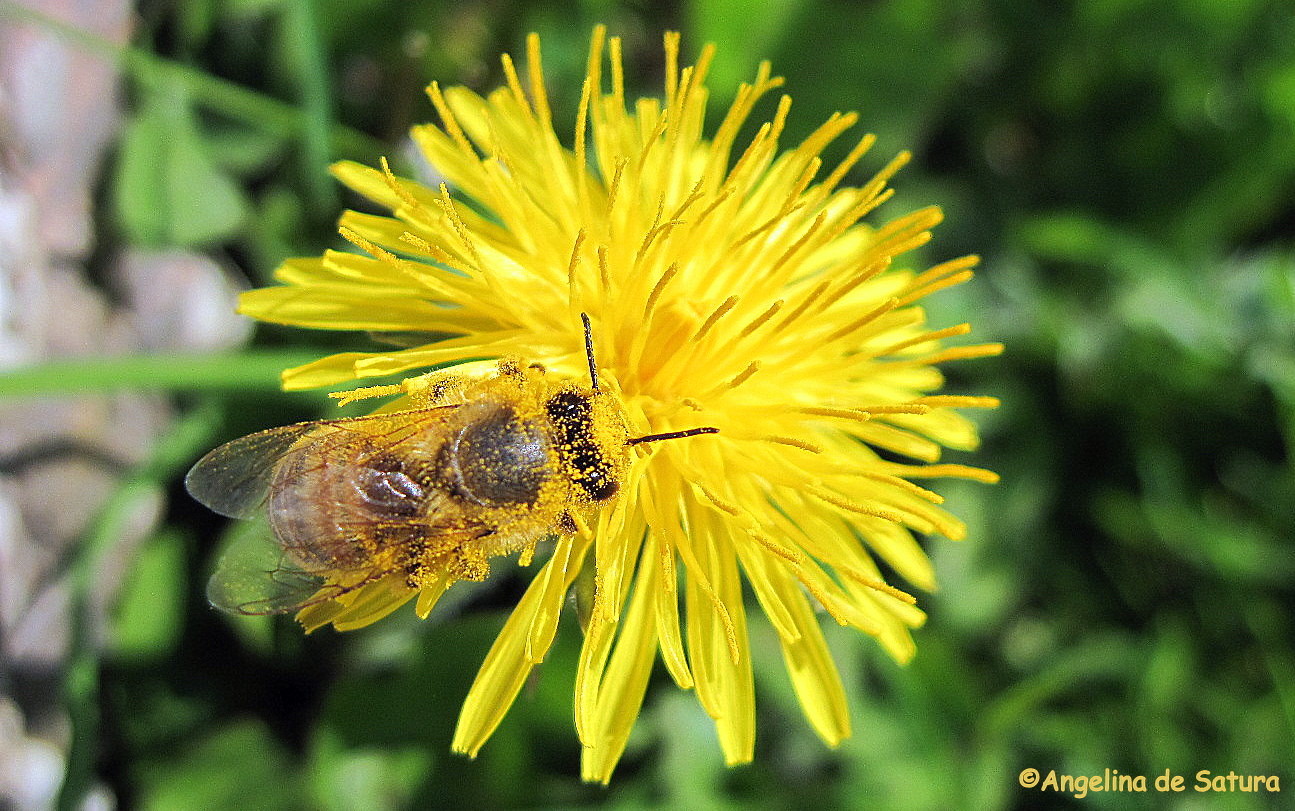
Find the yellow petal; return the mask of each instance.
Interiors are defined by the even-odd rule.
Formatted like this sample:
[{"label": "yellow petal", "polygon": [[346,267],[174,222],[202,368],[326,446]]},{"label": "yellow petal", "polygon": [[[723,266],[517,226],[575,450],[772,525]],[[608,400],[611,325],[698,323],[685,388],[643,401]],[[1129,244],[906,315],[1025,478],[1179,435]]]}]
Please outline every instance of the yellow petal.
[{"label": "yellow petal", "polygon": [[789,638],[780,634],[779,639],[785,661],[794,689],[806,716],[817,733],[828,745],[834,747],[850,735],[850,724],[846,698],[839,674],[828,650],[817,619],[794,581],[775,571],[776,588],[781,594],[790,613],[797,632],[795,637]]},{"label": "yellow petal", "polygon": [[[599,687],[591,718],[586,724],[587,737],[582,753],[582,778],[587,781],[608,782],[615,766],[623,752],[644,697],[657,650],[654,605],[654,593],[659,590],[658,569],[651,565],[641,565],[629,607],[620,624],[620,633],[606,669],[599,681]],[[650,560],[658,554],[655,541],[649,541],[644,548],[644,560]]]},{"label": "yellow petal", "polygon": [[737,565],[731,547],[711,534],[710,521],[697,510],[690,510],[689,514],[695,535],[693,548],[700,566],[713,580],[715,595],[726,611],[729,622],[725,623],[712,597],[703,593],[694,572],[688,572],[686,595],[689,651],[699,699],[714,719],[725,761],[730,766],[751,761],[753,756],[755,732],[754,699],[749,644]]},{"label": "yellow petal", "polygon": [[[571,546],[576,542],[569,537],[560,540],[552,558],[545,566],[545,572],[534,579],[490,649],[464,702],[456,728],[452,744],[454,750],[474,757],[504,717],[534,666],[533,656],[543,656],[545,651],[528,650],[531,639],[530,630],[541,611],[555,611],[551,603],[555,597],[560,600],[578,572],[578,566],[563,570],[562,565],[571,559]],[[564,586],[561,590],[548,589],[545,576],[550,567],[560,571]]]}]

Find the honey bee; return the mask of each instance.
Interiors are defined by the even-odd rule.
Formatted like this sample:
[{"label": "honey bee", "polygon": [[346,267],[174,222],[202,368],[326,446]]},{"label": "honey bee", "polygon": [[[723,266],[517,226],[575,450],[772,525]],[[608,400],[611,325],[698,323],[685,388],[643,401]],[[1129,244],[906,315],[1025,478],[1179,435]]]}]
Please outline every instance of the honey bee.
[{"label": "honey bee", "polygon": [[264,614],[294,611],[391,577],[416,590],[446,573],[460,580],[485,580],[491,557],[531,547],[544,537],[577,532],[573,512],[610,503],[618,494],[633,445],[718,432],[707,427],[630,438],[618,405],[599,385],[589,319],[582,313],[590,385],[551,377],[541,365],[502,360],[494,376],[478,379],[436,373],[398,386],[374,387],[343,395],[348,401],[398,392],[409,394],[415,408],[361,417],[313,421],[271,429],[237,439],[208,453],[188,473],[184,482],[191,496],[216,512],[232,518],[266,517],[274,541],[272,563],[255,564],[228,557],[219,564],[207,593],[214,606],[234,613]]}]

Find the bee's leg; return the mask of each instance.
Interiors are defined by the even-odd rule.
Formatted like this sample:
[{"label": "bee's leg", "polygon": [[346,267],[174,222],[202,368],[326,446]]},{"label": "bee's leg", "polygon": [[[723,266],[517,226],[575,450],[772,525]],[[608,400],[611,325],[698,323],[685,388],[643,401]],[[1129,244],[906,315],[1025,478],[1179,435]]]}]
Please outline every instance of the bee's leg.
[{"label": "bee's leg", "polygon": [[456,376],[431,374],[407,379],[398,384],[363,387],[344,392],[333,392],[328,395],[339,400],[339,407],[362,400],[401,394],[410,396],[421,406],[437,405],[447,399],[461,388],[461,381]]},{"label": "bee's leg", "polygon": [[431,373],[406,380],[402,384],[408,394],[422,405],[431,406],[461,401],[464,384],[464,380],[455,374]]},{"label": "bee's leg", "polygon": [[405,381],[410,387],[411,394],[419,397],[426,401],[428,405],[435,405],[461,398],[464,382],[459,376],[444,374],[442,375],[429,375]]},{"label": "bee's leg", "polygon": [[576,533],[579,529],[575,521],[569,512],[563,511],[558,518],[556,526],[559,531],[565,535],[571,535]]}]

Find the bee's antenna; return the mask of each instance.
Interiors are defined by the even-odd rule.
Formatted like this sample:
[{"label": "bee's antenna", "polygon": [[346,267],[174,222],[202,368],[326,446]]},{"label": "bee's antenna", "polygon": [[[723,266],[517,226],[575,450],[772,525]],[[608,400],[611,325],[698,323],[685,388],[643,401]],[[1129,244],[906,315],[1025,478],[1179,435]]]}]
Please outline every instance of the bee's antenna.
[{"label": "bee's antenna", "polygon": [[590,317],[583,311],[580,315],[582,321],[585,339],[586,356],[593,390],[598,391],[599,387],[594,354]]},{"label": "bee's antenna", "polygon": [[652,434],[626,440],[627,445],[643,444],[672,439],[682,438],[706,434],[714,434],[719,433],[719,429],[714,427],[701,427],[680,431]]}]

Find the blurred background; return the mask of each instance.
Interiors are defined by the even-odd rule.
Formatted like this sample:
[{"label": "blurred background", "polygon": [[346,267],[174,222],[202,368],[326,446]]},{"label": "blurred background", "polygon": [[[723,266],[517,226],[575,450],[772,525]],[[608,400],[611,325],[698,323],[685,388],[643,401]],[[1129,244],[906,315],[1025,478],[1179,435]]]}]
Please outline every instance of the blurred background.
[{"label": "blurred background", "polygon": [[[1184,775],[1189,790],[1173,800],[1203,808],[1290,807],[1295,757],[1295,8],[1284,2],[1143,2],[699,0],[660,3],[391,0],[0,0],[0,808],[345,809],[426,807],[973,808],[1162,806],[1164,795],[1090,794],[1082,800],[1018,787],[1017,773]],[[915,266],[974,252],[985,257],[978,279],[929,301],[936,325],[972,320],[978,339],[1005,341],[1006,355],[949,367],[951,392],[999,395],[1003,408],[982,414],[983,450],[947,458],[998,470],[1002,484],[936,483],[971,529],[967,541],[927,543],[941,581],[911,665],[896,667],[870,639],[827,623],[829,641],[850,693],[854,738],[828,751],[801,718],[768,623],[753,623],[759,732],[754,765],[725,769],[709,718],[659,670],[628,752],[608,789],[580,784],[570,701],[580,630],[567,620],[548,661],[475,762],[448,752],[459,703],[524,580],[504,572],[419,624],[408,609],[363,632],[304,636],[287,619],[229,619],[206,606],[202,591],[226,524],[186,498],[178,479],[203,451],[245,432],[332,412],[321,393],[279,393],[277,371],[333,351],[371,349],[364,336],[255,326],[232,314],[236,290],[266,284],[280,260],[340,245],[333,223],[351,199],[326,174],[333,159],[408,161],[407,128],[435,116],[422,91],[431,79],[487,90],[500,83],[499,52],[522,53],[526,32],[539,31],[560,133],[572,130],[590,29],[598,21],[625,39],[628,81],[637,95],[661,93],[661,30],[680,29],[689,61],[708,40],[720,46],[710,82],[715,117],[766,58],[795,100],[785,140],[793,144],[836,110],[856,110],[879,142],[853,176],[860,183],[902,148],[916,153],[879,218],[938,203],[948,217]],[[1283,794],[1195,794],[1198,770],[1281,776]]]}]

